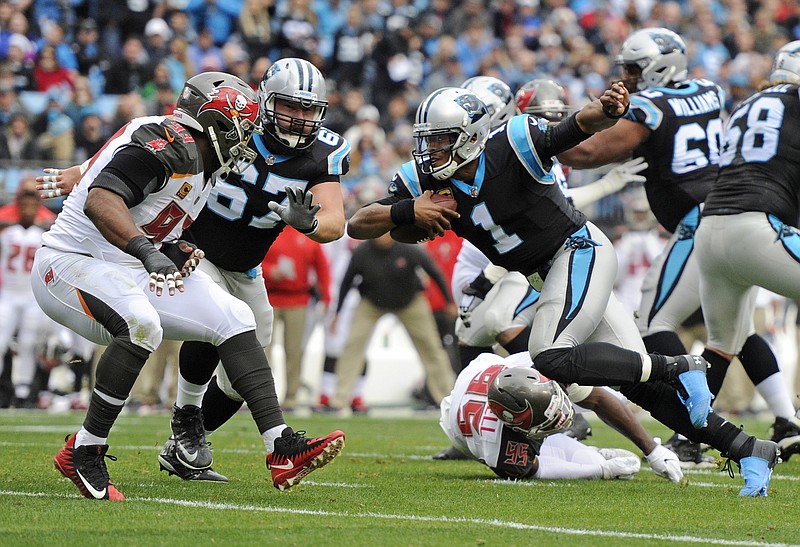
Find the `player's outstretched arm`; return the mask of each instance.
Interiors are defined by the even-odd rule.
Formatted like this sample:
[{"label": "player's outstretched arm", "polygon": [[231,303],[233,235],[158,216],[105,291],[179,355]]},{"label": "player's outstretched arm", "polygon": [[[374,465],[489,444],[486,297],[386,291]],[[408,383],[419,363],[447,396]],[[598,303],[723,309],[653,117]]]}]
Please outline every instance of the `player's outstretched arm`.
[{"label": "player's outstretched arm", "polygon": [[43,199],[47,199],[65,196],[69,195],[74,187],[77,185],[86,169],[87,165],[85,162],[84,164],[70,167],[66,169],[48,168],[43,169],[44,175],[39,176],[35,179],[37,183],[36,187]]},{"label": "player's outstretched arm", "polygon": [[595,133],[613,126],[628,110],[630,103],[630,96],[622,82],[614,82],[601,96],[585,106],[578,113],[576,119],[581,130],[585,133]]}]

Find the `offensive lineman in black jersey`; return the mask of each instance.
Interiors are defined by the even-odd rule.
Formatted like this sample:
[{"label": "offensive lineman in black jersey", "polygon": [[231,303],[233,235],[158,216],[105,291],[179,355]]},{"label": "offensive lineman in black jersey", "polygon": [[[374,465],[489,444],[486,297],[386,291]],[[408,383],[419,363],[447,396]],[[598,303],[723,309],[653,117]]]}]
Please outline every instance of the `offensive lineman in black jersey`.
[{"label": "offensive lineman in black jersey", "polygon": [[[641,302],[636,321],[648,351],[669,355],[685,354],[686,350],[676,332],[682,323],[700,308],[699,274],[694,244],[694,234],[699,222],[703,202],[717,175],[722,131],[721,115],[724,103],[724,93],[719,86],[707,80],[688,78],[686,47],[680,36],[665,28],[646,28],[633,33],[623,44],[617,62],[622,66],[625,85],[632,94],[630,112],[602,137],[594,137],[559,155],[563,163],[580,168],[594,167],[633,156],[643,155],[650,167],[641,173],[646,177],[645,188],[650,206],[657,219],[672,235],[667,245],[644,279]],[[755,330],[750,320],[747,340],[741,350],[739,357],[750,378],[779,421],[793,417],[794,409],[776,359],[769,345]],[[713,459],[703,455],[699,445],[674,436],[668,443],[686,465],[713,464]],[[702,354],[710,364],[708,383],[713,394],[719,393],[728,365],[710,351]]]},{"label": "offensive lineman in black jersey", "polygon": [[[555,126],[523,114],[488,134],[488,113],[477,97],[464,89],[444,88],[431,93],[418,108],[414,128],[417,144],[414,161],[403,165],[390,183],[390,196],[359,209],[348,221],[348,235],[363,240],[409,225],[433,238],[451,228],[479,248],[494,264],[523,273],[537,290],[541,290],[540,305],[533,323],[529,348],[537,369],[550,378],[569,384],[622,386],[621,391],[663,423],[723,451],[733,460],[741,463],[746,485],[739,495],[758,495],[767,488],[770,476],[760,468],[772,469],[768,458],[775,455],[778,446],[752,437],[710,411],[711,396],[705,381],[706,361],[696,356],[668,357],[647,353],[635,326],[611,293],[617,265],[615,251],[604,234],[568,203],[551,173],[552,157],[615,123],[628,109],[628,92],[621,83],[614,84],[601,97]],[[435,204],[430,195],[441,191],[452,194],[457,202],[457,212]]]},{"label": "offensive lineman in black jersey", "polygon": [[[339,180],[349,169],[349,143],[339,135],[322,127],[327,107],[326,85],[321,73],[307,60],[287,58],[277,61],[266,71],[258,92],[264,134],[250,141],[249,148],[257,153],[254,163],[240,175],[232,174],[216,181],[205,207],[185,233],[186,238],[204,250],[205,258],[198,269],[205,271],[226,291],[249,305],[256,318],[256,333],[263,348],[269,344],[272,331],[272,309],[268,301],[260,266],[268,249],[287,223],[321,244],[343,236],[345,221],[343,201]],[[205,431],[214,431],[234,415],[244,402],[231,385],[231,381],[221,368],[217,369],[217,382],[209,382],[219,361],[215,348],[209,344],[186,342],[181,346],[178,394],[172,421],[173,435],[165,444],[159,456],[161,468],[184,479],[227,482],[227,478],[211,469],[212,453],[205,439]],[[327,438],[309,439],[293,433],[287,427],[286,437],[275,441],[299,452],[317,451]],[[286,462],[275,462],[272,466],[274,485],[282,490],[298,481],[301,469],[280,469]],[[71,189],[71,175],[58,174],[44,181],[43,191],[65,193]]]},{"label": "offensive lineman in black jersey", "polygon": [[[700,293],[708,334],[706,352],[714,355],[724,370],[746,343],[749,320],[753,312],[756,287],[760,286],[791,299],[800,299],[800,237],[797,226],[800,210],[800,164],[797,159],[800,152],[800,60],[800,41],[793,41],[782,47],[777,53],[768,82],[733,111],[725,126],[725,142],[721,151],[719,175],[706,200],[696,238],[700,275]],[[800,452],[800,416],[795,415],[774,424],[772,440],[778,442],[783,459]]]}]

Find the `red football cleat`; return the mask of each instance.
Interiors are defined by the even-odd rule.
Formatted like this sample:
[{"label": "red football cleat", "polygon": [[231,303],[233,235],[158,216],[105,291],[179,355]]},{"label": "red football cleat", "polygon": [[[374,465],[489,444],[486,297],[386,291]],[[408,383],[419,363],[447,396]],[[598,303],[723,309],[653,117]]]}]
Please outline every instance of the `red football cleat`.
[{"label": "red football cleat", "polygon": [[309,473],[329,463],[340,453],[344,445],[345,436],[342,431],[337,430],[323,437],[317,438],[305,438],[305,431],[293,432],[290,427],[285,429],[281,437],[275,440],[274,452],[266,456],[266,463],[271,472],[274,486],[283,492],[297,484]]},{"label": "red football cleat", "polygon": [[106,499],[114,501],[123,501],[124,497],[111,482],[108,473],[105,462],[106,457],[116,462],[116,457],[107,454],[108,445],[85,445],[74,448],[76,434],[65,437],[66,444],[57,454],[54,459],[55,468],[74,483],[83,496],[92,499]]}]

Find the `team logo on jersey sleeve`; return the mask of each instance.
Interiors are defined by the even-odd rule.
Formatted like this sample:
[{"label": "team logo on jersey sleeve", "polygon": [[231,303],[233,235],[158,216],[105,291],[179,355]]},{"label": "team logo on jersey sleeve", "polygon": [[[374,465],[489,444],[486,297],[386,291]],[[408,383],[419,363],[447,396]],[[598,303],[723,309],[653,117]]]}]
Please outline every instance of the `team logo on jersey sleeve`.
[{"label": "team logo on jersey sleeve", "polygon": [[158,138],[145,143],[145,148],[154,153],[160,152],[164,150],[168,143],[166,139]]}]

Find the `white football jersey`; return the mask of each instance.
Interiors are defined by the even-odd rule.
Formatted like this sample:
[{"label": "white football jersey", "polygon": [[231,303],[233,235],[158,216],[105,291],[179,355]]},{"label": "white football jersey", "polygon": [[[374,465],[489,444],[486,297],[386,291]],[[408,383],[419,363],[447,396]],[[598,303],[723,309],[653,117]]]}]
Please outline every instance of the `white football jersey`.
[{"label": "white football jersey", "polygon": [[155,244],[175,241],[202,210],[208,198],[212,185],[204,180],[202,160],[193,138],[185,128],[170,118],[154,116],[134,119],[116,133],[95,156],[80,182],[68,197],[52,228],[43,237],[43,244],[54,249],[92,256],[101,260],[131,267],[141,267],[140,261],[109,243],[83,211],[90,185],[119,149],[130,145],[144,148],[158,157],[165,166],[168,178],[165,186],[147,195],[143,202],[130,209],[135,225]]},{"label": "white football jersey", "polygon": [[0,277],[2,291],[11,294],[32,296],[32,292],[30,280],[35,251],[41,247],[44,230],[36,225],[25,228],[17,223],[0,232]]},{"label": "white football jersey", "polygon": [[[482,354],[472,361],[458,376],[451,394],[442,401],[441,408],[440,425],[455,447],[481,461],[490,467],[496,467],[501,454],[503,424],[491,410],[488,404],[488,391],[491,384],[500,372],[508,368],[517,367],[532,367],[532,359],[527,351],[503,357],[488,353]],[[588,396],[593,388],[571,384],[566,387],[566,392],[572,402],[580,402]]]}]

